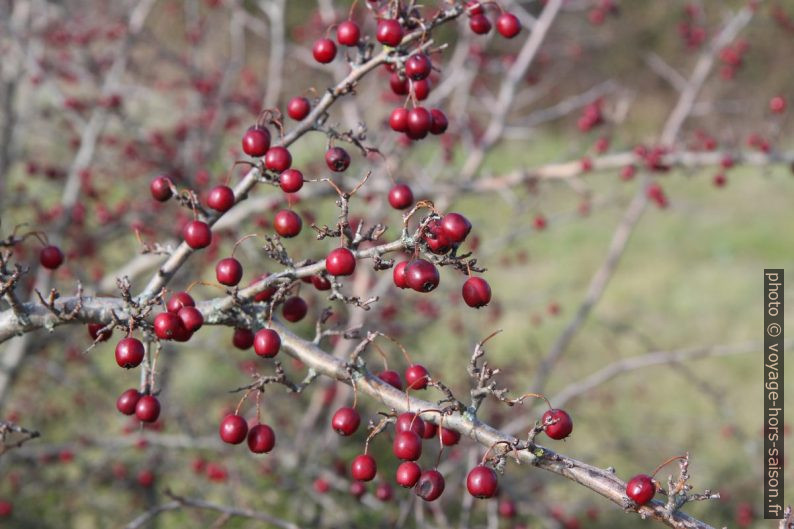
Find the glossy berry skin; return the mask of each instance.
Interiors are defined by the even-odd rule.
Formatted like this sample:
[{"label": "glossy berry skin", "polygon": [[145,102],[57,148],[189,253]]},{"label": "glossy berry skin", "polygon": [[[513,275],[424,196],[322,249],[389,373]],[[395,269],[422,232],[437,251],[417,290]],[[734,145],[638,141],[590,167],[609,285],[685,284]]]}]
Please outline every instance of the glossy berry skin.
[{"label": "glossy berry skin", "polygon": [[424,439],[431,439],[437,436],[438,430],[438,426],[427,421],[424,425],[424,433],[420,436]]},{"label": "glossy berry skin", "polygon": [[308,311],[308,306],[305,301],[301,297],[295,296],[285,300],[282,309],[282,315],[286,320],[294,323],[303,319],[306,315]]},{"label": "glossy berry skin", "polygon": [[216,278],[219,283],[228,286],[236,286],[242,278],[243,274],[243,268],[239,261],[231,256],[220,260],[216,265]]},{"label": "glossy berry skin", "polygon": [[287,193],[294,193],[300,190],[304,183],[304,177],[300,170],[293,169],[289,169],[279,174],[279,184],[282,190]]},{"label": "glossy berry skin", "polygon": [[204,222],[196,220],[194,220],[187,223],[182,230],[182,237],[191,249],[201,249],[210,245],[212,240],[212,233],[208,224]]},{"label": "glossy berry skin", "polygon": [[314,59],[321,64],[326,64],[331,62],[335,59],[337,51],[336,45],[332,40],[325,38],[316,41],[313,46],[312,51]]},{"label": "glossy berry skin", "polygon": [[232,208],[235,202],[235,198],[233,190],[229,187],[224,185],[220,185],[211,190],[207,198],[207,205],[211,208],[219,212],[225,212]]},{"label": "glossy berry skin", "polygon": [[453,446],[457,444],[460,440],[461,434],[455,430],[448,429],[441,426],[441,431],[440,435],[442,444],[445,446]]},{"label": "glossy berry skin", "polygon": [[376,39],[382,44],[392,47],[398,46],[402,40],[403,36],[403,30],[399,22],[394,19],[382,19],[378,21],[376,33]]},{"label": "glossy berry skin", "polygon": [[405,461],[399,465],[396,472],[395,481],[402,487],[409,488],[414,487],[420,478],[422,472],[420,466],[416,463],[412,461]]},{"label": "glossy berry skin", "polygon": [[331,283],[326,276],[319,275],[314,275],[311,279],[312,285],[319,291],[326,291],[331,289]]},{"label": "glossy berry skin", "polygon": [[417,107],[410,110],[408,116],[407,127],[406,134],[412,139],[421,139],[427,136],[432,124],[432,117],[429,111],[423,107]]},{"label": "glossy berry skin", "polygon": [[467,488],[470,494],[476,498],[485,499],[493,497],[496,493],[498,489],[498,481],[496,473],[492,468],[482,465],[477,465],[469,473],[467,477]]},{"label": "glossy berry skin", "polygon": [[169,299],[166,306],[168,311],[174,313],[178,313],[181,308],[188,306],[195,307],[195,302],[191,296],[187,292],[181,291],[173,294]]},{"label": "glossy berry skin", "polygon": [[415,81],[423,80],[429,76],[432,70],[432,64],[429,58],[423,53],[417,53],[410,56],[405,63],[405,73],[408,78]]},{"label": "glossy berry skin", "polygon": [[456,213],[448,213],[441,218],[441,229],[443,233],[448,239],[454,243],[462,243],[466,238],[470,232],[472,227],[471,223],[463,215]]},{"label": "glossy berry skin", "polygon": [[411,188],[405,184],[396,184],[389,192],[388,199],[390,206],[395,209],[401,210],[409,208],[414,203],[414,197]]},{"label": "glossy berry skin", "polygon": [[466,2],[466,11],[469,17],[470,16],[480,15],[484,14],[484,9],[481,2],[474,0]]},{"label": "glossy berry skin", "polygon": [[338,172],[343,172],[349,167],[351,160],[350,156],[345,149],[338,147],[332,147],[326,152],[325,157],[326,164],[331,171]]},{"label": "glossy berry skin", "polygon": [[499,34],[508,39],[513,38],[521,32],[521,25],[519,20],[513,13],[504,12],[496,19],[496,29]]},{"label": "glossy berry skin", "polygon": [[169,180],[166,177],[160,176],[153,179],[150,184],[150,193],[154,199],[160,202],[164,202],[170,199],[173,193],[171,189]]},{"label": "glossy berry skin", "polygon": [[331,423],[333,430],[340,435],[345,436],[349,436],[356,432],[360,424],[360,415],[354,408],[348,407],[341,407],[333,415]]},{"label": "glossy berry skin", "polygon": [[115,349],[115,358],[118,365],[123,368],[133,368],[138,366],[143,361],[145,354],[143,343],[135,338],[128,337],[120,340]]},{"label": "glossy berry skin", "polygon": [[270,146],[271,141],[271,137],[268,129],[258,126],[253,126],[247,130],[242,139],[242,148],[245,154],[254,157],[259,157],[264,156]]},{"label": "glossy berry skin", "polygon": [[398,416],[395,422],[395,432],[398,433],[406,431],[411,431],[422,437],[423,435],[426,424],[420,416],[410,412],[404,412]]},{"label": "glossy berry skin", "polygon": [[483,14],[479,14],[469,17],[469,23],[470,29],[476,34],[482,35],[483,34],[487,34],[491,29],[491,24],[487,17]]},{"label": "glossy berry skin", "polygon": [[142,422],[151,423],[155,422],[159,417],[161,407],[157,398],[151,395],[142,395],[138,401],[135,408],[135,412],[136,418]]},{"label": "glossy berry skin", "polygon": [[393,272],[393,280],[396,287],[403,289],[408,288],[407,277],[406,272],[407,266],[411,263],[408,261],[404,261],[395,265]]},{"label": "glossy berry skin", "polygon": [[248,430],[247,443],[250,451],[257,454],[270,452],[275,446],[276,440],[275,434],[271,427],[265,424],[257,424]]},{"label": "glossy berry skin", "polygon": [[427,502],[433,501],[439,498],[443,492],[445,487],[445,482],[443,476],[435,469],[423,471],[415,487],[415,494]]},{"label": "glossy berry skin", "polygon": [[269,329],[260,329],[255,333],[253,345],[255,353],[260,356],[268,358],[275,357],[279,352],[281,344],[281,340],[279,335],[275,330]]},{"label": "glossy berry skin", "polygon": [[541,421],[545,426],[544,430],[549,437],[556,440],[560,440],[569,436],[573,429],[573,425],[571,417],[564,410],[558,409],[547,410],[542,416]]},{"label": "glossy berry skin", "polygon": [[361,454],[354,458],[351,464],[351,476],[358,481],[371,481],[376,476],[377,470],[377,465],[375,459],[371,456],[367,454]]},{"label": "glossy berry skin", "polygon": [[417,259],[410,264],[406,269],[406,282],[409,287],[418,292],[429,292],[435,289],[438,285],[440,281],[440,275],[437,268],[431,263],[423,259]]},{"label": "glossy berry skin", "polygon": [[429,374],[426,368],[419,364],[413,364],[406,369],[404,377],[406,381],[408,389],[419,390],[425,389],[427,387],[429,380]]},{"label": "glossy berry skin", "polygon": [[289,117],[297,121],[301,121],[307,117],[311,109],[311,103],[307,98],[300,96],[291,98],[287,105],[287,113]]},{"label": "glossy berry skin", "polygon": [[390,115],[389,120],[389,124],[390,128],[396,132],[406,132],[408,124],[408,116],[409,110],[403,107],[398,107],[393,110]]},{"label": "glossy berry skin", "polygon": [[391,74],[389,83],[391,89],[394,94],[399,96],[408,95],[410,91],[410,85],[408,79],[401,78],[399,74],[395,72]]},{"label": "glossy berry skin", "polygon": [[645,474],[637,474],[628,481],[626,488],[626,493],[628,497],[638,505],[644,505],[652,500],[656,492],[656,488],[652,478]]},{"label": "glossy berry skin", "polygon": [[246,350],[252,347],[254,340],[254,333],[250,329],[240,328],[236,328],[233,334],[232,342],[235,347],[242,350]]},{"label": "glossy berry skin", "polygon": [[430,133],[434,135],[438,135],[442,134],[447,131],[448,125],[448,120],[444,112],[436,108],[430,109],[431,116],[431,120]]},{"label": "glossy berry skin", "polygon": [[467,279],[462,288],[462,296],[465,302],[469,307],[478,308],[485,306],[491,301],[491,290],[489,284],[483,279],[479,277],[471,277]]},{"label": "glossy berry skin", "polygon": [[227,414],[221,422],[219,428],[219,433],[222,440],[229,444],[239,444],[246,440],[248,432],[248,425],[246,420],[242,417],[236,414]]},{"label": "glossy berry skin", "polygon": [[334,276],[348,276],[354,273],[356,266],[356,259],[353,253],[348,248],[336,248],[330,252],[326,258],[325,263],[328,273]]},{"label": "glossy berry skin", "polygon": [[336,34],[338,43],[341,45],[350,47],[355,46],[359,43],[360,37],[360,29],[358,25],[350,19],[342,22],[338,25]]},{"label": "glossy berry skin", "polygon": [[182,322],[178,315],[171,312],[165,312],[157,315],[154,320],[153,324],[155,335],[162,340],[168,340],[172,339],[180,332],[179,328],[183,326]]},{"label": "glossy berry skin", "polygon": [[381,373],[377,376],[386,383],[397,389],[401,391],[403,390],[403,384],[399,374],[396,371],[388,370]]},{"label": "glossy berry skin", "polygon": [[302,221],[300,216],[292,210],[281,210],[274,217],[273,225],[276,232],[281,236],[287,238],[291,238],[297,236],[300,232],[302,228]]},{"label": "glossy berry skin", "polygon": [[191,334],[199,329],[203,325],[204,321],[203,316],[199,310],[193,306],[187,306],[181,308],[177,314],[187,332]]},{"label": "glossy berry skin", "polygon": [[43,247],[39,257],[41,266],[50,270],[54,270],[60,267],[64,260],[64,255],[58,247],[53,245]]},{"label": "glossy berry skin", "polygon": [[420,436],[410,430],[397,433],[394,438],[393,445],[393,454],[399,459],[405,461],[415,461],[421,456],[422,448],[422,441]]},{"label": "glossy berry skin", "polygon": [[102,342],[107,341],[112,335],[112,329],[106,331],[100,332],[105,326],[105,324],[99,323],[91,323],[87,325],[88,329],[89,335],[94,341]]},{"label": "glossy berry skin", "polygon": [[448,237],[442,226],[440,219],[436,219],[429,222],[426,227],[424,232],[422,233],[422,237],[428,248],[432,252],[436,254],[442,255],[450,251],[455,242]]},{"label": "glossy berry skin", "polygon": [[424,101],[428,96],[430,92],[431,87],[429,79],[426,79],[418,81],[411,81],[411,90],[414,95],[418,101]]},{"label": "glossy berry skin", "polygon": [[281,146],[275,146],[268,150],[265,155],[265,165],[267,169],[279,173],[285,171],[291,167],[292,159],[289,150]]},{"label": "glossy berry skin", "polygon": [[128,389],[119,396],[116,403],[116,407],[119,412],[125,415],[131,415],[135,414],[137,404],[141,397],[141,394],[135,389]]}]

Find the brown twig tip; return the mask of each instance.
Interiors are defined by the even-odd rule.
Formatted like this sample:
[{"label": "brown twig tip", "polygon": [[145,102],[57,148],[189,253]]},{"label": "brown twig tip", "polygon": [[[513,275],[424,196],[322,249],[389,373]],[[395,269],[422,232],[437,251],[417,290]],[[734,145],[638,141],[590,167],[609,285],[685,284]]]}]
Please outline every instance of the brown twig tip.
[{"label": "brown twig tip", "polygon": [[665,466],[674,461],[681,460],[688,463],[689,453],[679,456],[674,456],[669,458],[657,466],[651,475],[651,478],[654,478],[657,473]]}]

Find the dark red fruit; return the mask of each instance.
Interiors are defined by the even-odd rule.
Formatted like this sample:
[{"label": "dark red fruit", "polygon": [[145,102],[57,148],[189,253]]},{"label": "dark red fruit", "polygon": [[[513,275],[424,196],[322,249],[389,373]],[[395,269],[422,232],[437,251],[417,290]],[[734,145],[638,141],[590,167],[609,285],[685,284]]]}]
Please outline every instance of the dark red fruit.
[{"label": "dark red fruit", "polygon": [[155,422],[158,418],[160,413],[160,404],[157,398],[151,395],[142,395],[138,401],[135,408],[135,414],[138,420],[142,422],[151,423]]},{"label": "dark red fruit", "polygon": [[127,369],[137,367],[143,361],[145,354],[143,343],[135,338],[127,337],[119,341],[115,349],[115,357],[116,361],[119,366]]},{"label": "dark red fruit", "polygon": [[95,341],[103,342],[108,340],[112,335],[112,329],[104,331],[101,330],[107,325],[100,323],[91,323],[87,326],[90,337]]},{"label": "dark red fruit", "polygon": [[191,334],[199,329],[203,325],[204,321],[202,313],[196,308],[192,306],[187,306],[182,308],[181,308],[177,314],[187,332]]},{"label": "dark red fruit", "polygon": [[170,182],[167,177],[160,176],[153,179],[150,184],[150,191],[153,198],[158,201],[163,202],[167,201],[173,194],[170,186]]},{"label": "dark red fruit", "polygon": [[412,139],[421,139],[427,136],[432,124],[432,117],[429,111],[423,107],[415,107],[409,111],[407,122],[407,127],[406,134]]},{"label": "dark red fruit", "polygon": [[440,435],[442,444],[445,446],[453,446],[457,444],[460,440],[461,434],[455,430],[445,428],[441,426],[441,431]]},{"label": "dark red fruit", "polygon": [[394,94],[400,96],[404,95],[408,95],[410,90],[410,85],[408,80],[402,77],[396,72],[391,74],[390,79],[390,88]]},{"label": "dark red fruit", "polygon": [[325,153],[325,160],[329,169],[335,172],[343,172],[350,166],[351,159],[346,150],[340,147],[332,147]]},{"label": "dark red fruit", "polygon": [[301,297],[295,296],[287,299],[284,303],[282,309],[282,314],[285,319],[293,323],[302,320],[306,315],[308,311],[308,305]]},{"label": "dark red fruit", "polygon": [[424,431],[422,435],[421,435],[423,439],[431,439],[436,437],[438,430],[438,426],[433,423],[425,422],[424,427]]},{"label": "dark red fruit", "polygon": [[423,53],[417,53],[410,56],[405,63],[405,71],[408,78],[415,81],[423,80],[429,76],[432,70],[432,64],[428,56]]},{"label": "dark red fruit", "polygon": [[493,497],[496,493],[498,489],[498,480],[495,472],[492,468],[482,465],[477,465],[469,473],[467,477],[467,488],[470,494],[477,498],[484,499]]},{"label": "dark red fruit", "polygon": [[41,249],[40,254],[40,264],[45,268],[52,270],[57,269],[64,261],[64,255],[58,247],[53,245],[49,245]]},{"label": "dark red fruit", "polygon": [[397,433],[407,431],[412,431],[421,437],[424,433],[424,429],[426,424],[420,416],[418,416],[414,413],[408,412],[404,412],[398,416],[395,422],[395,432]]},{"label": "dark red fruit", "polygon": [[396,287],[403,289],[408,288],[406,269],[409,264],[409,261],[403,261],[395,265],[393,272],[393,280]]},{"label": "dark red fruit", "polygon": [[395,435],[393,443],[393,454],[399,459],[406,461],[415,461],[421,456],[422,448],[422,441],[420,436],[410,430],[400,432]]},{"label": "dark red fruit", "polygon": [[469,23],[470,29],[476,34],[487,34],[491,29],[491,24],[487,17],[483,14],[479,14],[469,17]]},{"label": "dark red fruit", "polygon": [[243,268],[239,261],[231,256],[220,260],[216,265],[216,278],[219,283],[229,286],[236,286],[242,278],[243,274]]},{"label": "dark red fruit", "polygon": [[403,487],[408,488],[414,487],[420,478],[422,471],[418,464],[412,461],[405,461],[398,466],[395,479],[398,484]]},{"label": "dark red fruit", "polygon": [[240,444],[245,440],[248,433],[248,425],[246,420],[242,417],[236,414],[228,414],[222,420],[219,427],[219,433],[222,440],[227,443],[232,444]]},{"label": "dark red fruit", "polygon": [[303,175],[299,170],[293,169],[288,169],[280,174],[279,179],[279,184],[282,190],[287,193],[294,193],[300,190],[304,183],[304,179]]},{"label": "dark red fruit", "polygon": [[429,250],[434,253],[439,255],[444,254],[450,251],[455,243],[453,240],[448,237],[442,226],[440,219],[435,219],[427,224],[426,228],[422,234],[422,236]]},{"label": "dark red fruit", "polygon": [[181,308],[188,306],[195,307],[195,302],[191,296],[186,292],[180,291],[175,293],[174,293],[167,303],[167,308],[168,312],[178,313]]},{"label": "dark red fruit", "polygon": [[269,149],[268,150],[265,155],[265,165],[267,169],[279,173],[285,171],[290,168],[292,162],[292,158],[289,150],[281,146],[276,146]]},{"label": "dark red fruit", "polygon": [[472,225],[463,215],[456,213],[448,213],[441,218],[441,228],[444,235],[454,243],[462,243],[471,231]]},{"label": "dark red fruit", "polygon": [[178,315],[171,312],[164,312],[157,315],[154,320],[153,324],[155,335],[162,340],[169,340],[174,338],[180,331],[180,327],[183,327],[182,322]]},{"label": "dark red fruit", "polygon": [[504,12],[496,18],[496,30],[505,38],[514,38],[521,30],[521,24],[517,17],[513,14],[508,12]]},{"label": "dark red fruit", "polygon": [[491,299],[491,290],[489,284],[483,279],[479,277],[469,277],[463,285],[462,290],[462,297],[467,305],[474,308],[479,308],[488,304]]},{"label": "dark red fruit", "polygon": [[389,120],[389,125],[394,131],[399,132],[407,132],[409,110],[403,107],[398,107],[393,110],[390,115]]},{"label": "dark red fruit", "polygon": [[356,266],[356,259],[353,253],[348,248],[336,248],[330,252],[326,258],[325,263],[328,273],[334,276],[348,276],[354,273]]},{"label": "dark red fruit", "polygon": [[387,483],[379,483],[376,489],[375,496],[381,501],[385,502],[391,500],[393,496],[393,492],[391,486]]},{"label": "dark red fruit", "polygon": [[254,157],[263,157],[270,147],[271,137],[268,129],[260,126],[253,126],[247,130],[242,139],[242,148],[245,154]]},{"label": "dark red fruit", "polygon": [[433,290],[438,286],[440,279],[440,275],[435,265],[423,259],[418,259],[409,264],[406,270],[406,282],[409,287],[419,292],[429,292]]},{"label": "dark red fruit", "polygon": [[250,428],[247,437],[247,443],[250,451],[254,453],[268,453],[275,447],[276,441],[275,434],[271,427],[265,424],[258,424]]},{"label": "dark red fruit", "polygon": [[431,116],[431,120],[430,133],[437,135],[443,134],[447,130],[448,126],[448,120],[444,112],[439,109],[434,108],[430,110]]},{"label": "dark red fruit", "polygon": [[571,417],[564,410],[558,409],[546,410],[541,419],[542,423],[545,425],[544,430],[549,437],[556,440],[564,439],[570,435],[573,429],[573,425]]},{"label": "dark red fruit", "polygon": [[340,23],[337,27],[337,40],[340,45],[348,46],[350,47],[355,46],[359,43],[360,37],[360,30],[358,25],[351,20],[347,20]]},{"label": "dark red fruit", "polygon": [[428,96],[430,92],[431,86],[429,79],[426,79],[418,81],[411,81],[411,90],[418,101],[424,101]]},{"label": "dark red fruit", "polygon": [[119,396],[116,403],[116,407],[119,412],[125,415],[132,415],[136,413],[136,406],[142,395],[135,389],[128,389]]},{"label": "dark red fruit", "polygon": [[398,46],[401,42],[403,37],[403,30],[399,22],[394,19],[382,19],[378,21],[376,33],[376,39],[382,44],[392,47]]},{"label": "dark red fruit", "polygon": [[196,220],[194,220],[187,223],[182,230],[182,236],[186,243],[193,249],[201,249],[210,245],[212,240],[212,233],[208,224],[204,222]]},{"label": "dark red fruit", "polygon": [[350,436],[357,430],[360,424],[360,415],[356,410],[350,407],[340,407],[334,414],[331,422],[333,430],[340,435],[345,436]]},{"label": "dark red fruit", "polygon": [[354,479],[360,481],[370,481],[376,476],[377,470],[377,465],[375,459],[371,456],[367,454],[361,454],[354,458],[351,465],[351,474]]},{"label": "dark red fruit", "polygon": [[382,372],[377,376],[380,378],[386,383],[392,386],[401,391],[403,390],[403,384],[399,374],[395,371],[387,370]]},{"label": "dark red fruit", "polygon": [[426,501],[434,501],[444,492],[445,482],[443,476],[435,469],[423,471],[415,487],[415,494]]},{"label": "dark red fruit", "polygon": [[330,290],[332,285],[330,281],[327,277],[320,275],[315,275],[311,277],[311,283],[317,290],[321,291],[325,291]]},{"label": "dark red fruit", "polygon": [[335,43],[332,40],[325,38],[316,41],[313,46],[312,51],[315,60],[320,63],[325,64],[332,62],[336,56],[337,50]]},{"label": "dark red fruit", "polygon": [[645,474],[638,474],[629,480],[626,487],[626,493],[629,498],[639,505],[645,505],[653,499],[656,491],[656,487],[652,477]]},{"label": "dark red fruit", "polygon": [[294,97],[287,103],[287,114],[293,119],[297,121],[302,121],[310,112],[311,108],[311,104],[307,98],[298,96],[299,97]]},{"label": "dark red fruit", "polygon": [[429,380],[429,374],[427,370],[424,366],[417,364],[413,364],[406,369],[405,374],[405,379],[407,384],[407,388],[417,390],[425,389],[427,387]]},{"label": "dark red fruit", "polygon": [[240,328],[236,328],[233,335],[232,342],[235,347],[242,350],[246,350],[253,346],[254,340],[254,333],[250,329]]},{"label": "dark red fruit", "polygon": [[275,231],[281,236],[284,237],[289,238],[297,236],[300,232],[302,227],[302,221],[300,216],[292,210],[281,210],[275,215],[273,223]]},{"label": "dark red fruit", "polygon": [[[275,287],[269,286],[264,290],[253,297],[254,301],[259,302],[263,302],[268,301],[277,290]],[[269,274],[266,273],[259,276],[252,281],[249,286],[253,284],[263,280],[268,277]]]},{"label": "dark red fruit", "polygon": [[474,0],[466,2],[466,8],[468,16],[480,15],[484,14],[484,9],[481,2]]},{"label": "dark red fruit", "polygon": [[256,332],[253,345],[255,353],[260,356],[268,358],[271,358],[277,355],[280,349],[281,341],[279,334],[275,331],[271,329],[261,329]]},{"label": "dark red fruit", "polygon": [[224,185],[220,185],[212,189],[208,195],[207,202],[208,206],[213,209],[220,212],[225,212],[232,208],[235,202],[235,198],[233,190],[229,187]]},{"label": "dark red fruit", "polygon": [[414,197],[411,188],[405,184],[397,184],[389,191],[388,199],[392,208],[400,210],[409,208],[414,203]]}]

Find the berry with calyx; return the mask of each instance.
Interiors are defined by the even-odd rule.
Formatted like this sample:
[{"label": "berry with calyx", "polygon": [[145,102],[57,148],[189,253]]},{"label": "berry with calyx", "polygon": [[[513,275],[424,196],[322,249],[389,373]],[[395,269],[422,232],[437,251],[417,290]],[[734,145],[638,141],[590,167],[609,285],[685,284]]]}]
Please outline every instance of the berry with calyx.
[{"label": "berry with calyx", "polygon": [[351,476],[358,481],[371,481],[376,476],[377,470],[377,465],[375,459],[371,456],[367,454],[361,454],[354,458],[351,464]]},{"label": "berry with calyx", "polygon": [[257,454],[270,452],[275,447],[276,441],[275,434],[271,427],[265,424],[257,424],[248,430],[247,443],[250,451]]},{"label": "berry with calyx", "polygon": [[207,205],[211,208],[219,212],[225,212],[232,208],[235,202],[235,196],[233,191],[230,187],[223,185],[219,185],[211,190],[207,198]]},{"label": "berry with calyx", "polygon": [[338,172],[343,172],[349,167],[351,160],[350,156],[346,150],[340,147],[332,147],[326,152],[325,157],[326,164],[331,171]]},{"label": "berry with calyx", "polygon": [[420,292],[429,292],[433,290],[438,286],[440,279],[440,275],[435,265],[423,259],[417,259],[407,266],[405,274],[407,285],[414,290]]},{"label": "berry with calyx", "polygon": [[348,276],[354,273],[356,266],[356,259],[353,253],[348,248],[336,248],[329,253],[325,261],[326,268],[329,274],[335,276]]},{"label": "berry with calyx", "polygon": [[64,255],[58,246],[48,245],[41,249],[39,259],[40,257],[40,264],[45,268],[52,270],[59,268],[64,261]]},{"label": "berry with calyx", "polygon": [[187,223],[182,230],[182,236],[188,246],[194,249],[201,249],[210,245],[212,241],[212,233],[208,224],[204,222],[196,220],[194,220]]},{"label": "berry with calyx", "polygon": [[222,420],[219,427],[219,433],[222,440],[227,443],[232,444],[240,444],[246,439],[248,432],[248,423],[244,418],[236,414],[228,414]]},{"label": "berry with calyx", "polygon": [[445,483],[443,476],[435,469],[423,471],[415,487],[415,492],[417,496],[428,502],[438,499],[444,491]]},{"label": "berry with calyx", "polygon": [[180,331],[180,327],[184,326],[178,315],[171,312],[164,312],[156,315],[153,324],[155,335],[162,340],[169,340],[174,338]]},{"label": "berry with calyx", "polygon": [[423,80],[429,76],[432,70],[432,63],[426,54],[422,53],[415,53],[408,58],[405,63],[405,73],[408,78],[415,81]]},{"label": "berry with calyx", "polygon": [[491,290],[487,281],[479,277],[469,277],[464,284],[462,288],[462,297],[467,305],[474,308],[479,308],[488,304],[491,299]]},{"label": "berry with calyx", "polygon": [[271,137],[268,129],[260,126],[252,126],[247,130],[242,139],[242,148],[245,154],[254,157],[260,157],[264,156],[270,147]]},{"label": "berry with calyx", "polygon": [[566,438],[572,433],[573,427],[572,420],[568,413],[560,409],[550,409],[545,412],[541,418],[541,420],[544,425],[544,430],[549,437],[556,440],[560,440]]},{"label": "berry with calyx", "polygon": [[333,430],[340,435],[345,436],[349,436],[356,432],[360,424],[360,415],[354,408],[348,407],[340,407],[334,414],[331,422]]},{"label": "berry with calyx", "polygon": [[277,355],[280,349],[281,341],[279,334],[275,330],[269,329],[260,329],[255,333],[253,346],[256,354],[263,357],[271,358]]},{"label": "berry with calyx", "polygon": [[302,227],[302,221],[300,216],[292,210],[282,210],[275,214],[273,223],[274,229],[281,237],[290,238],[297,236],[300,232]]},{"label": "berry with calyx", "polygon": [[496,493],[498,489],[498,480],[495,471],[491,468],[484,465],[479,465],[472,468],[467,477],[467,488],[469,493],[476,498],[485,499],[493,497]]},{"label": "berry with calyx", "polygon": [[123,368],[133,368],[138,366],[143,361],[145,354],[143,343],[135,338],[127,337],[119,341],[115,349],[115,358],[118,365]]},{"label": "berry with calyx", "polygon": [[243,268],[239,261],[233,257],[229,257],[220,260],[216,265],[216,278],[219,283],[228,286],[236,286],[242,278],[243,274]]}]

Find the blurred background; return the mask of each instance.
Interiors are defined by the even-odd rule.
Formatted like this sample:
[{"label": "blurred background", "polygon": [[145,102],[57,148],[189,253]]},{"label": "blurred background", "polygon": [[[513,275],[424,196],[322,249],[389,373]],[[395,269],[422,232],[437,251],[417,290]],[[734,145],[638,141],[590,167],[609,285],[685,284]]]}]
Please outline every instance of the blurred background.
[{"label": "blurred background", "polygon": [[[794,80],[787,65],[794,50],[794,2],[755,2],[751,21],[726,45],[711,51],[711,40],[747,2],[717,0],[653,2],[571,0],[566,2],[519,85],[498,138],[475,173],[461,183],[467,159],[498,112],[499,90],[530,30],[513,39],[472,34],[465,16],[433,33],[439,45],[427,105],[444,109],[451,123],[447,134],[421,142],[405,142],[385,126],[390,110],[406,101],[389,90],[389,72],[376,70],[329,112],[329,125],[361,132],[384,156],[353,154],[348,188],[369,170],[374,173],[350,208],[360,222],[389,224],[385,241],[399,233],[400,216],[384,199],[394,180],[410,184],[416,196],[465,215],[475,226],[468,242],[492,287],[494,300],[482,310],[469,309],[460,301],[463,274],[444,268],[439,290],[431,296],[392,287],[390,274],[362,266],[348,283],[352,294],[377,293],[381,299],[369,312],[347,307],[305,285],[310,315],[293,330],[310,339],[323,307],[334,307],[333,324],[384,330],[465,401],[470,383],[465,367],[475,343],[500,328],[503,332],[488,342],[487,361],[504,371],[496,379],[516,396],[532,388],[541,363],[578,311],[632,200],[648,182],[661,186],[667,201],[652,200],[636,223],[607,288],[546,379],[544,392],[574,417],[574,434],[564,442],[538,438],[556,450],[628,478],[688,450],[693,487],[721,491],[721,500],[689,504],[684,510],[716,527],[774,527],[762,514],[762,269],[791,267],[794,236],[791,112],[769,107],[775,96],[792,103]],[[91,294],[117,295],[116,278],[127,275],[136,293],[164,259],[143,245],[174,245],[191,211],[149,198],[149,181],[161,173],[203,198],[212,186],[242,178],[240,138],[265,107],[282,109],[293,96],[317,97],[345,75],[344,49],[330,66],[315,63],[310,46],[350,13],[370,37],[376,24],[364,2],[266,0],[197,0],[79,1],[12,0],[0,3],[0,178],[0,227],[6,239],[17,225],[47,233],[66,253],[66,264],[54,273],[39,269],[36,237],[14,247],[14,260],[31,268],[19,295],[26,299],[52,288],[71,296],[78,282]],[[462,485],[483,449],[465,439],[440,457],[448,489],[439,502],[427,505],[395,485],[387,501],[378,498],[378,487],[393,476],[388,435],[370,446],[384,464],[361,498],[351,495],[347,464],[362,448],[366,432],[342,439],[328,425],[334,409],[352,402],[351,388],[323,378],[298,396],[274,386],[263,395],[263,418],[276,429],[277,447],[264,457],[219,440],[217,422],[239,402],[232,390],[248,383],[264,361],[232,345],[232,329],[205,326],[188,344],[165,344],[158,373],[163,411],[160,421],[144,428],[115,411],[116,396],[139,383],[137,371],[121,372],[112,356],[119,334],[95,347],[84,325],[70,325],[13,339],[0,346],[0,418],[42,433],[41,437],[0,455],[0,528],[124,527],[138,516],[179,496],[264,512],[302,527],[624,528],[647,524],[580,486],[540,470],[508,463],[497,500],[472,502]],[[246,233],[272,233],[272,213],[290,204],[304,219],[304,232],[284,244],[297,259],[322,259],[335,241],[317,242],[309,224],[334,224],[338,213],[323,183],[309,182],[295,197],[264,184],[220,222],[215,242],[185,265],[169,287],[182,290],[197,279],[214,282],[214,265]],[[694,68],[708,54],[714,61],[670,152],[690,152],[692,163],[665,167],[633,153],[640,144],[651,153]],[[261,527],[267,523],[201,509],[172,509],[140,527]],[[522,436],[544,410],[533,402],[512,408],[487,400],[479,418]],[[324,135],[311,133],[291,147],[294,163],[309,179],[326,177]],[[244,283],[278,268],[251,239],[235,252],[245,268]],[[547,2],[501,1],[529,27]],[[383,342],[390,367],[402,372],[406,363],[396,346]],[[364,397],[357,403],[365,421],[384,411]],[[608,157],[621,153],[637,169],[634,179]],[[199,300],[221,295],[216,287],[199,285],[190,291]],[[572,174],[546,179],[540,169],[568,164]],[[343,355],[356,343],[324,341],[327,350]],[[300,380],[307,370],[284,357],[289,377]],[[371,369],[380,369],[381,358],[370,351]],[[436,448],[422,456],[432,465]],[[790,463],[783,472],[794,487]],[[575,169],[595,160],[595,170]]]}]

